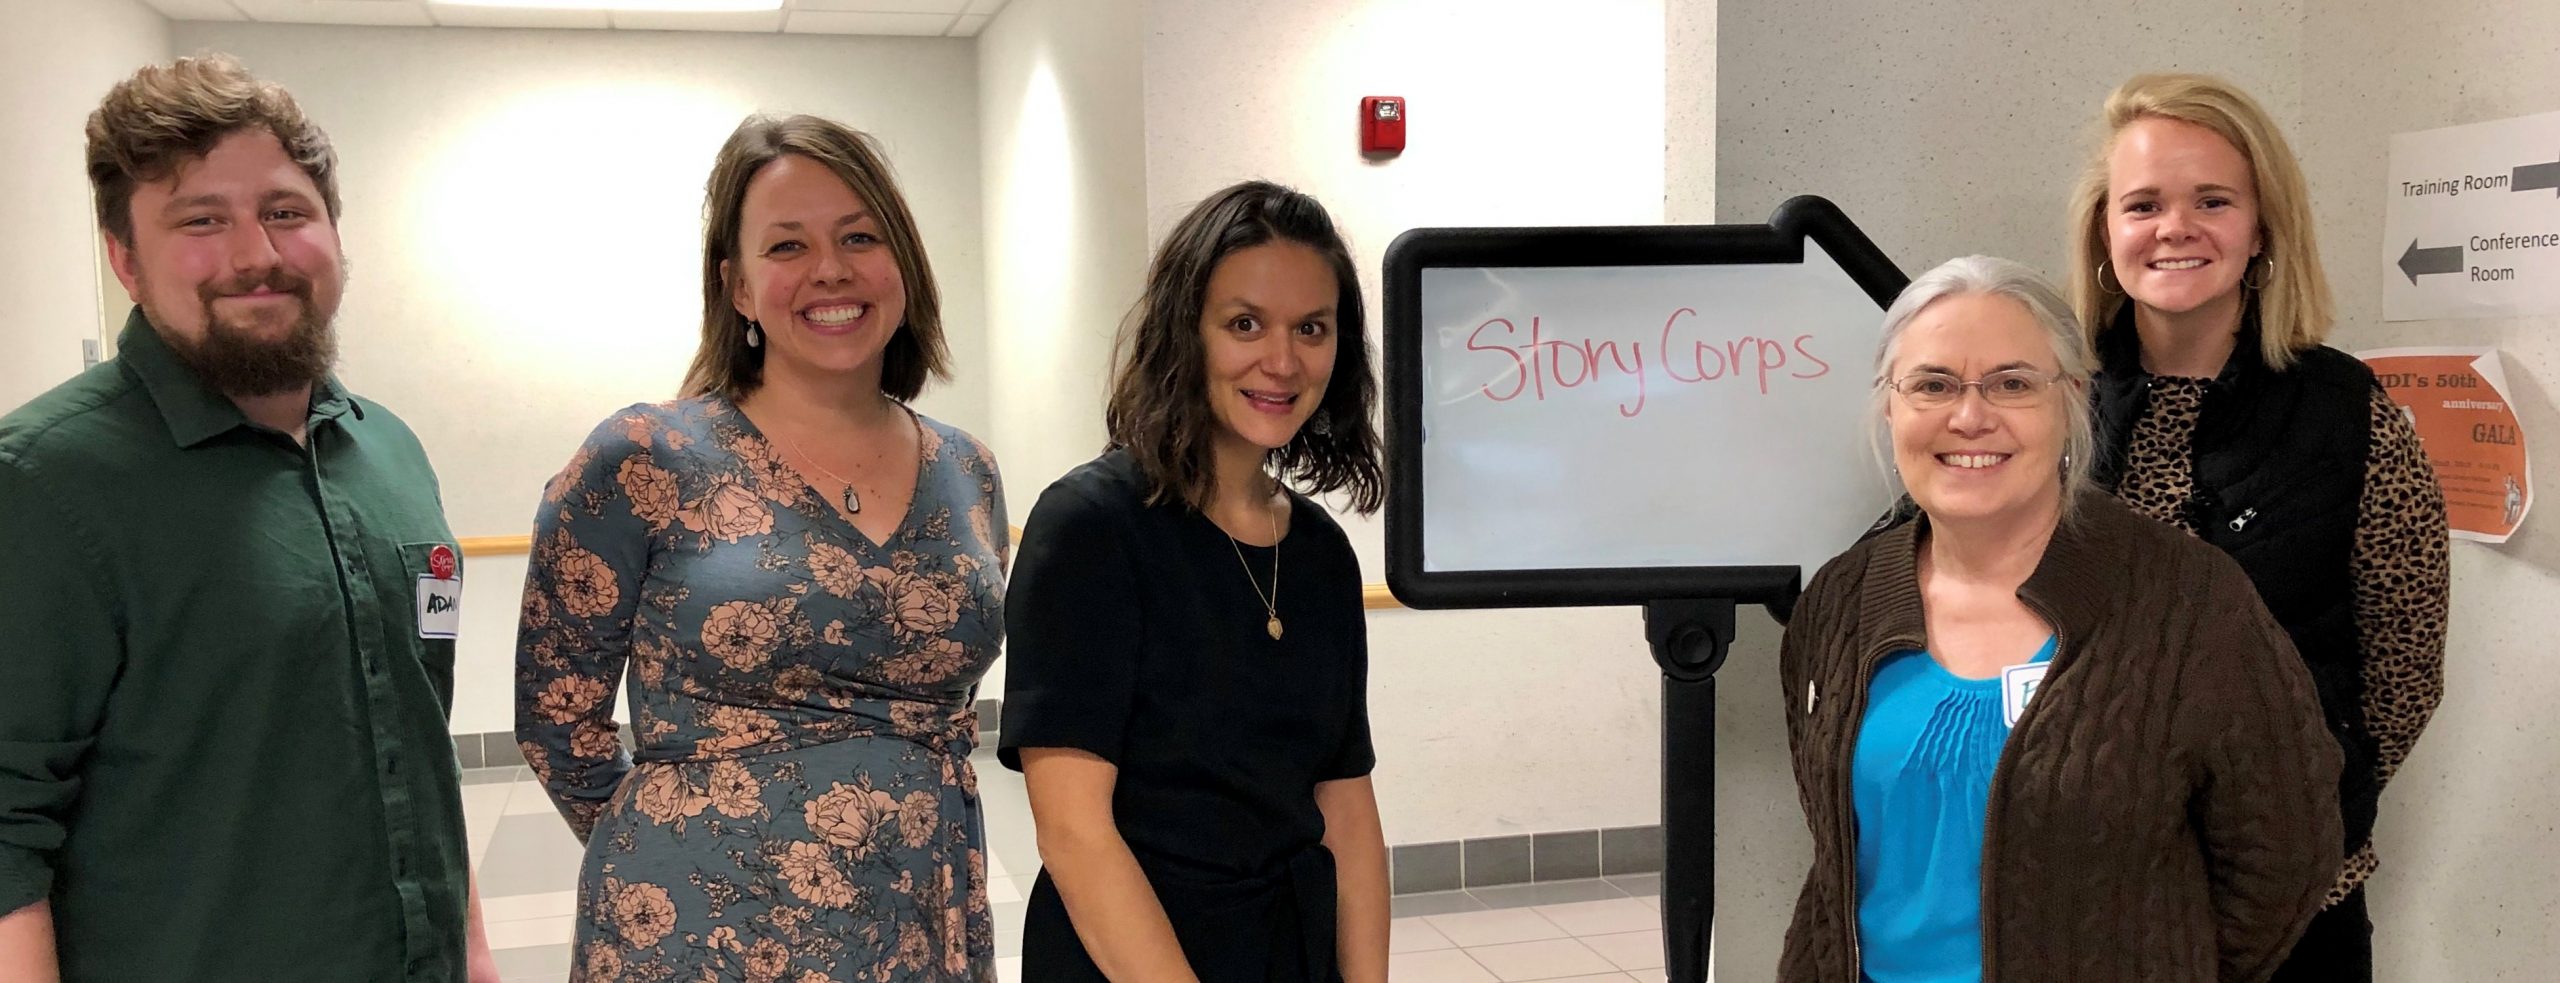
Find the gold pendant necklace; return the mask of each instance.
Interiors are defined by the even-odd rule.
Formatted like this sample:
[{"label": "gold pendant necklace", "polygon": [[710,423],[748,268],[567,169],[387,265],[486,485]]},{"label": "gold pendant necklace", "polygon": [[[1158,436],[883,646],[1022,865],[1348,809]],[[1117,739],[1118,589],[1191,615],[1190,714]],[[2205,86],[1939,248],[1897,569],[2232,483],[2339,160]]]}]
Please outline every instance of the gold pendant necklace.
[{"label": "gold pendant necklace", "polygon": [[1283,628],[1281,620],[1277,613],[1276,604],[1279,585],[1279,565],[1280,535],[1277,528],[1277,512],[1271,515],[1273,563],[1272,587],[1267,597],[1242,555],[1239,542],[1229,533],[1231,547],[1254,589],[1255,596],[1265,607],[1267,616],[1266,631],[1270,638],[1276,641],[1282,638]]}]

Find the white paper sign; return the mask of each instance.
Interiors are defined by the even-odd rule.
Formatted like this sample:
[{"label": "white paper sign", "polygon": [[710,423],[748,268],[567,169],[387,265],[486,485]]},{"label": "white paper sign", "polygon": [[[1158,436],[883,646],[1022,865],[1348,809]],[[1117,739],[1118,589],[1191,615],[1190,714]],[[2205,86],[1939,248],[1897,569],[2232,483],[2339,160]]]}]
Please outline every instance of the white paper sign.
[{"label": "white paper sign", "polygon": [[2391,144],[2382,263],[2385,318],[2391,321],[2499,317],[2560,313],[2560,111],[2393,136]]}]

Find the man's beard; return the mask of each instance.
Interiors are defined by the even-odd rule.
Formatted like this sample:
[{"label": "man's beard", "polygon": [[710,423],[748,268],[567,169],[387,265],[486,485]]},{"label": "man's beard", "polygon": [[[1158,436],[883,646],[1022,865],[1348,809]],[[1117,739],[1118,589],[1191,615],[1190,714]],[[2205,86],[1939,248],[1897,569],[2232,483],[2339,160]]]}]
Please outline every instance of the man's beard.
[{"label": "man's beard", "polygon": [[[250,277],[198,287],[198,300],[206,329],[201,340],[162,336],[207,386],[228,396],[252,398],[275,395],[319,383],[332,371],[338,351],[333,324],[318,311],[310,281],[278,268],[261,277]],[[224,320],[213,308],[216,298],[246,293],[261,287],[288,294],[298,300],[300,309],[289,331],[281,339],[263,340],[256,324]]]}]

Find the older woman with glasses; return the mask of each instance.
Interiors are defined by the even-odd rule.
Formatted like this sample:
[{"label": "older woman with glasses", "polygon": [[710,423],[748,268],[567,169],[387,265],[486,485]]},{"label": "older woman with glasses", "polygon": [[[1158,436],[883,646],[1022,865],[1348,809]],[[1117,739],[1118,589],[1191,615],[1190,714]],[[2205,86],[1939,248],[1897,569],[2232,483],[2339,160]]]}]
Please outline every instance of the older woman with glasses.
[{"label": "older woman with glasses", "polygon": [[1903,515],[1821,569],[1800,601],[1782,645],[1781,672],[1796,779],[1816,850],[1786,943],[1780,980],[1837,983],[1973,980],[2265,981],[2318,908],[2340,861],[2337,745],[2327,738],[2310,677],[2240,569],[2223,553],[2130,510],[2090,484],[2089,348],[2057,290],[2009,260],[1966,256],[1920,276],[1888,310],[1877,363],[1878,451],[1908,495]]}]

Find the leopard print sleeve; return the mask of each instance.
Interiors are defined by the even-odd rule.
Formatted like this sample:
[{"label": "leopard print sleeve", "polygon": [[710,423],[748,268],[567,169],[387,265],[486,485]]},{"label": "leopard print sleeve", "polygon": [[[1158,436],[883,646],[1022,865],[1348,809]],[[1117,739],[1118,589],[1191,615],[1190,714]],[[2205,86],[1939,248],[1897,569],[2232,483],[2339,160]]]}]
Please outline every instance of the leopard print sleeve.
[{"label": "leopard print sleeve", "polygon": [[2405,759],[2443,696],[2443,660],[2449,589],[2449,547],[2444,497],[2413,426],[2387,394],[2377,388],[2372,395],[2372,435],[2353,558],[2358,629],[2363,642],[2363,716],[2378,745],[2377,781],[2387,781]]}]

